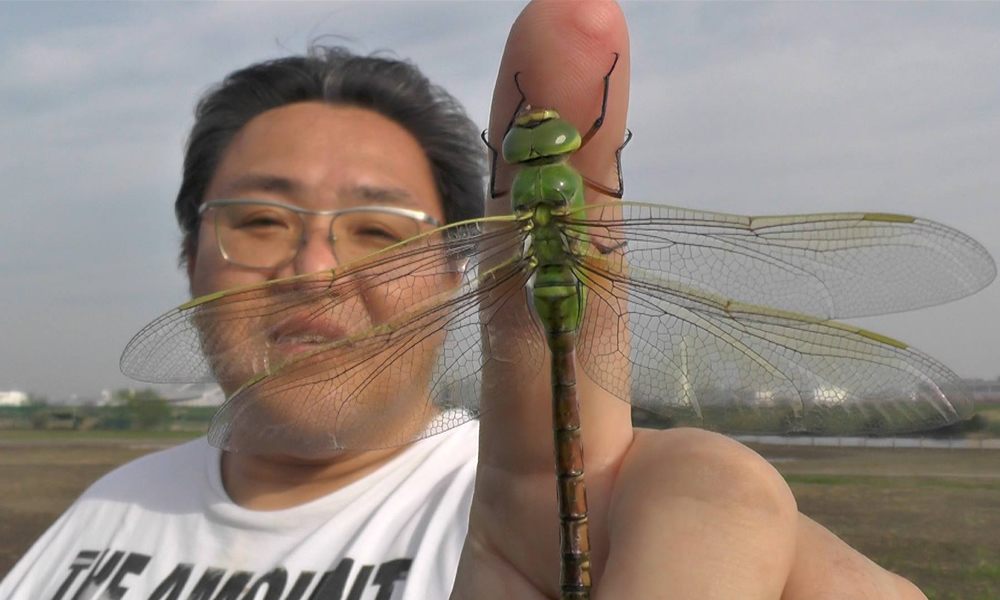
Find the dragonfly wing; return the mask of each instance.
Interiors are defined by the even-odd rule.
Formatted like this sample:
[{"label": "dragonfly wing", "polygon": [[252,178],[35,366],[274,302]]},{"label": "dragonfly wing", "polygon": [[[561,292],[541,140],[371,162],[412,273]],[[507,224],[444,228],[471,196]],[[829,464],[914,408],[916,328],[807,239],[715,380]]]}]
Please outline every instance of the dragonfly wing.
[{"label": "dragonfly wing", "polygon": [[[524,293],[531,274],[530,262],[519,254],[523,237],[510,236],[510,241],[501,245],[485,244],[469,258],[460,285],[447,286],[436,280],[437,293],[404,305],[392,319],[349,337],[295,356],[250,381],[230,397],[217,414],[209,431],[209,442],[228,450],[316,457],[337,450],[368,450],[396,446],[442,432],[479,415],[484,368],[495,357],[482,349],[482,333],[497,315],[511,311],[530,314]],[[506,348],[537,370],[544,352],[543,339],[536,335],[520,338],[512,348]],[[393,280],[392,286],[405,285],[402,280]]]},{"label": "dragonfly wing", "polygon": [[[533,271],[525,264],[520,264],[516,271],[500,270],[498,279],[478,292],[478,310],[455,311],[447,326],[448,334],[431,381],[430,396],[438,406],[481,414],[492,407],[481,402],[487,389],[502,398],[512,387],[510,378],[518,376],[530,382],[547,363],[545,335],[537,318],[531,310],[531,290],[528,285]],[[428,434],[439,432],[432,426]]]},{"label": "dragonfly wing", "polygon": [[435,282],[450,272],[457,272],[490,245],[514,243],[522,226],[511,219],[493,218],[447,226],[351,264],[329,271],[279,280],[202,296],[186,303],[153,321],[133,337],[122,354],[121,372],[137,380],[159,383],[217,382],[232,389],[278,365],[283,359],[276,347],[298,332],[299,336],[345,335],[354,334],[374,324],[368,307],[377,303],[384,313],[403,312],[439,293],[437,285],[419,285],[420,281]]},{"label": "dragonfly wing", "polygon": [[[956,421],[971,413],[971,401],[957,376],[936,360],[902,343],[855,327],[800,314],[730,301],[672,282],[615,261],[589,258],[576,267],[589,292],[584,320],[594,320],[583,329],[577,350],[582,368],[605,389],[637,406],[688,424],[729,432],[846,434],[855,433],[876,434],[930,429]],[[627,329],[628,338],[608,334],[616,329]],[[626,364],[628,369],[606,369],[605,364]],[[609,318],[628,326],[610,324]]]},{"label": "dragonfly wing", "polygon": [[195,311],[183,305],[159,317],[147,325],[134,336],[127,345],[120,360],[120,369],[122,373],[136,380],[153,383],[210,383],[217,380],[202,350],[201,337],[193,324]]},{"label": "dragonfly wing", "polygon": [[566,228],[591,237],[590,254],[599,255],[618,247],[629,265],[655,274],[663,279],[748,304],[767,306],[827,319],[866,316],[904,311],[951,301],[973,293],[989,284],[996,275],[996,265],[984,247],[960,232],[929,220],[877,213],[844,213],[765,217],[748,217],[645,204],[623,202],[591,205],[570,212]]}]

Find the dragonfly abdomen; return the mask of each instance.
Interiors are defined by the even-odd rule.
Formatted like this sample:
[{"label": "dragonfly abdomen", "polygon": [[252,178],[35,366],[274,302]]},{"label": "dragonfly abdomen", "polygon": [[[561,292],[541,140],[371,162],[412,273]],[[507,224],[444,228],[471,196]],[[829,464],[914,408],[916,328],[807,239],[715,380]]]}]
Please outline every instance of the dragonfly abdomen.
[{"label": "dragonfly abdomen", "polygon": [[584,474],[584,459],[578,398],[576,393],[575,358],[576,331],[548,332],[548,341],[552,354],[553,426],[557,480],[557,500],[560,517],[560,545],[561,561],[560,584],[562,600],[587,600],[592,583],[591,574],[588,512]]},{"label": "dragonfly abdomen", "polygon": [[586,600],[590,598],[591,578],[589,532],[580,417],[575,374],[576,337],[586,298],[584,289],[573,270],[574,256],[587,236],[564,234],[562,222],[567,211],[585,206],[583,177],[566,161],[581,145],[580,135],[569,123],[560,119],[555,111],[526,109],[516,119],[504,142],[504,159],[521,167],[511,186],[513,214],[531,214],[531,249],[534,266],[534,307],[545,331],[552,357],[553,429],[557,478],[557,499],[560,518],[560,549],[561,555],[560,596],[561,600]]},{"label": "dragonfly abdomen", "polygon": [[560,596],[563,600],[587,600],[590,596],[591,579],[590,562],[590,537],[587,516],[587,487],[584,480],[583,457],[583,439],[580,428],[580,409],[576,392],[576,335],[583,312],[585,297],[582,285],[571,267],[572,245],[578,241],[563,234],[558,214],[574,203],[583,203],[582,184],[574,188],[564,175],[570,174],[569,179],[579,181],[579,175],[565,164],[526,167],[518,177],[530,183],[531,197],[515,196],[515,204],[533,210],[532,246],[536,263],[534,293],[534,306],[545,332],[552,355],[552,434],[555,442],[556,496],[559,510]]}]

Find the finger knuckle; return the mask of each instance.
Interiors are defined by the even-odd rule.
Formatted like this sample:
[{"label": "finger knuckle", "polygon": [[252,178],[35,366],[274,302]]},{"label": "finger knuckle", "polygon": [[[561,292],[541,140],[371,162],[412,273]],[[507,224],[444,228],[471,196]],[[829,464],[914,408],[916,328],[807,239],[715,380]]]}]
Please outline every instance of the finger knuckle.
[{"label": "finger knuckle", "polygon": [[662,432],[636,457],[640,467],[647,471],[652,484],[663,488],[666,492],[690,497],[699,501],[788,520],[796,519],[797,507],[790,490],[784,480],[770,464],[757,453],[725,436],[697,429],[677,429]]}]

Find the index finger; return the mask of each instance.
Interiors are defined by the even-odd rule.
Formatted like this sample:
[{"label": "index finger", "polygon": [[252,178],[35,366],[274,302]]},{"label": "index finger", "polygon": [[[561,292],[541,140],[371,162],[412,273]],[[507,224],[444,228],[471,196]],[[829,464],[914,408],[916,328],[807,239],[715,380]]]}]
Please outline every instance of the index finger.
[{"label": "index finger", "polygon": [[[628,99],[629,63],[628,36],[623,14],[617,3],[590,2],[534,1],[526,7],[511,28],[495,87],[489,129],[490,146],[500,149],[503,137],[522,96],[514,82],[516,72],[528,105],[555,109],[585,136],[601,114],[604,101],[605,79],[612,67],[603,124],[590,141],[572,157],[572,164],[584,176],[612,189],[618,186],[616,151],[623,143]],[[548,360],[531,381],[503,374],[503,398],[483,399],[494,403],[482,416],[480,464],[486,463],[508,472],[552,472],[552,426]],[[594,385],[588,386],[578,370],[582,419],[589,456],[615,463],[630,440],[631,425],[629,407],[626,403],[601,397],[608,395]],[[524,323],[507,323],[495,328],[499,342],[523,334]],[[507,214],[511,209],[508,195],[489,200],[486,214]],[[497,189],[508,189],[513,169],[498,159]],[[507,365],[503,368],[531,372],[536,365]],[[609,198],[587,189],[588,203]]]}]

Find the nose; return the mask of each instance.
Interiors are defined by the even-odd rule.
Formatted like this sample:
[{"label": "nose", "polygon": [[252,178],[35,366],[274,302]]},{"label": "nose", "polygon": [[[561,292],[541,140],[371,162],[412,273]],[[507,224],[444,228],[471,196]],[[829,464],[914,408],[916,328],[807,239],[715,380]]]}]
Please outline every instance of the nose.
[{"label": "nose", "polygon": [[293,267],[296,275],[312,273],[332,269],[339,265],[334,253],[328,229],[314,229],[306,232],[306,242],[301,246],[297,255],[291,266]]}]

